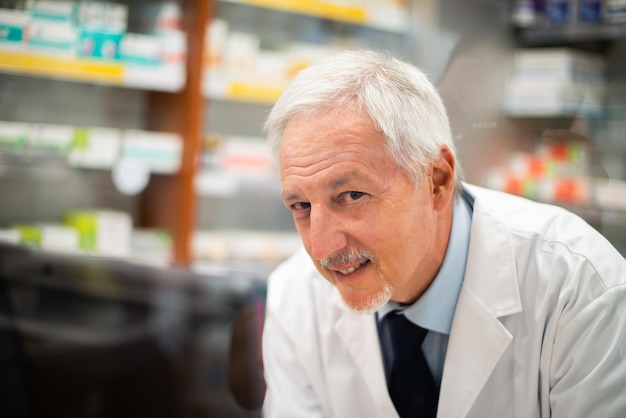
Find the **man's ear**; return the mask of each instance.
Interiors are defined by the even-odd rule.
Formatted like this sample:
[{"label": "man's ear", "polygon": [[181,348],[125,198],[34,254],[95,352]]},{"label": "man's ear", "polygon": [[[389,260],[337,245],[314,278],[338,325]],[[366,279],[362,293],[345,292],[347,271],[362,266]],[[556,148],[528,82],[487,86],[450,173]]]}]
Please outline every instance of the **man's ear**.
[{"label": "man's ear", "polygon": [[442,210],[451,202],[455,186],[455,157],[447,146],[441,146],[439,159],[432,163],[431,168],[430,177],[432,189],[433,201],[435,210]]}]

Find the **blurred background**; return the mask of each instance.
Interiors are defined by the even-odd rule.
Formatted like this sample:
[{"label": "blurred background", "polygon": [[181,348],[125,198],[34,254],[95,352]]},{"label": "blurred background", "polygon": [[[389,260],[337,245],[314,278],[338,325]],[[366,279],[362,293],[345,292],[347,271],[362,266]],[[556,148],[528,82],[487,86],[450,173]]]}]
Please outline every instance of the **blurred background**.
[{"label": "blurred background", "polygon": [[320,57],[342,49],[367,47],[383,50],[420,66],[439,87],[449,112],[465,177],[470,182],[569,207],[603,232],[623,254],[626,250],[626,141],[624,135],[626,120],[626,8],[612,0],[497,0],[305,0],[121,1],[1,0],[0,8],[0,239],[60,250],[83,251],[201,269],[224,265],[267,271],[300,244],[289,215],[280,203],[278,178],[260,128],[273,102],[293,75]]},{"label": "blurred background", "polygon": [[[124,1],[0,0],[0,240],[55,252],[103,256],[163,267],[174,265],[198,273],[247,272],[261,279],[300,244],[289,213],[281,204],[279,179],[260,126],[285,85],[300,70],[333,51],[366,47],[387,51],[422,68],[437,86],[447,106],[465,179],[472,183],[560,205],[579,214],[626,255],[626,6],[619,0],[131,0]],[[218,339],[227,348],[230,327]],[[242,312],[257,321],[254,310]]]}]

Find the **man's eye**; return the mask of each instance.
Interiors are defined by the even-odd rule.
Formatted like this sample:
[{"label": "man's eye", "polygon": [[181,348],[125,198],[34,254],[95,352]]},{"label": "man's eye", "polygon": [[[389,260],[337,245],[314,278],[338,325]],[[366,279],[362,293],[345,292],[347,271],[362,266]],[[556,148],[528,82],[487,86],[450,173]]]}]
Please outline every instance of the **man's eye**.
[{"label": "man's eye", "polygon": [[348,192],[342,193],[340,197],[340,201],[344,202],[348,202],[355,201],[359,199],[365,195],[365,193],[356,191],[350,191]]},{"label": "man's eye", "polygon": [[308,210],[310,207],[310,203],[306,202],[297,202],[290,205],[290,209],[293,211],[301,211]]}]

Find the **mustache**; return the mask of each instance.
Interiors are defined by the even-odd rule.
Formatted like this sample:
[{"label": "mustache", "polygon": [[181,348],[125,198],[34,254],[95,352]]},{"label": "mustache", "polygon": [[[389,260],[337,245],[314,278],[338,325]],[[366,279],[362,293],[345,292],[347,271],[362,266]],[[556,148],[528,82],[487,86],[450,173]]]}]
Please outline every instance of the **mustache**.
[{"label": "mustache", "polygon": [[330,268],[334,266],[339,266],[347,264],[357,263],[361,263],[365,261],[372,261],[371,255],[365,251],[357,250],[355,251],[345,251],[331,257],[324,259],[318,260],[321,266],[326,269]]}]

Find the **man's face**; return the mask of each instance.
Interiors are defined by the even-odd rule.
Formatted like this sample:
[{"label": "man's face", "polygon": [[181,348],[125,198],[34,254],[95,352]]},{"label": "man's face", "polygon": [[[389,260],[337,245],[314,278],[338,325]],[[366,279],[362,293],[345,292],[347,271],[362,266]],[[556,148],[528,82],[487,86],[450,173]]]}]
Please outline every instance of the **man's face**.
[{"label": "man's face", "polygon": [[404,170],[397,166],[385,149],[385,140],[368,116],[349,109],[334,112],[324,112],[296,117],[289,122],[284,133],[280,150],[280,166],[284,204],[292,211],[295,223],[308,253],[323,276],[337,288],[347,306],[353,310],[367,312],[374,310],[391,298],[396,301],[408,303],[414,301],[427,288],[438,269],[444,254],[447,236],[443,243],[439,237],[440,222],[433,192],[433,182],[430,176],[419,186],[415,185]]}]

